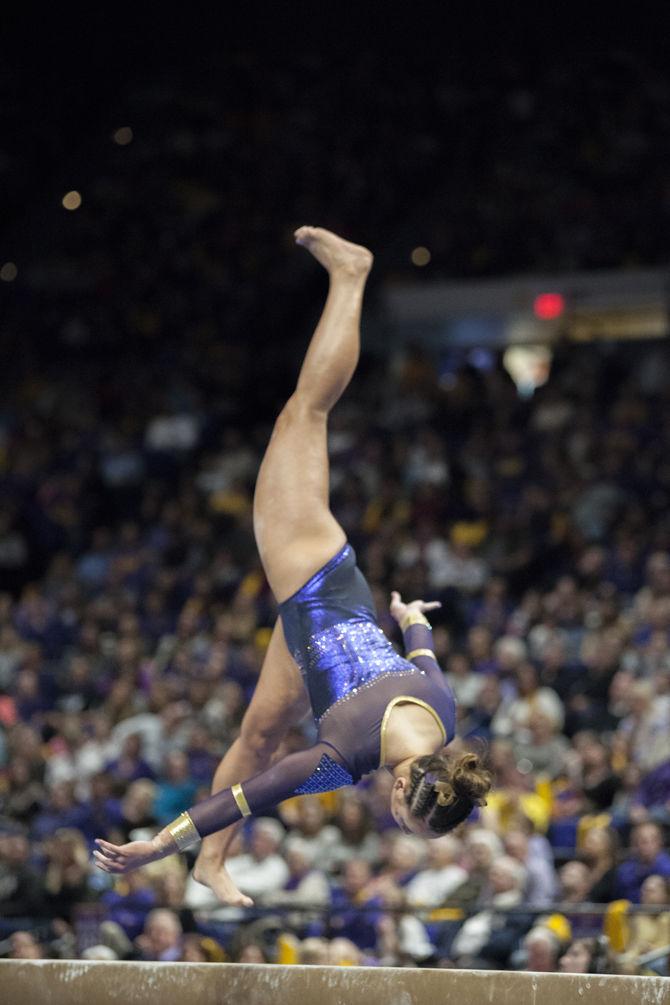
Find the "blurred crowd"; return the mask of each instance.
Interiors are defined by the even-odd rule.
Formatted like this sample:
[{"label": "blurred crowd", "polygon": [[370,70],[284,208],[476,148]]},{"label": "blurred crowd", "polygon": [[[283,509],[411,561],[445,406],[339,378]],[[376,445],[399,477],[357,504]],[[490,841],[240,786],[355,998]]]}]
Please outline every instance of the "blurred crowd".
[{"label": "blurred crowd", "polygon": [[[366,357],[330,425],[332,505],[373,588],[383,628],[400,643],[387,608],[390,590],[443,602],[434,619],[435,650],[458,700],[458,745],[485,750],[497,779],[487,806],[456,833],[428,843],[396,832],[388,811],[389,778],[381,773],[352,790],[289,802],[245,829],[229,869],[256,906],[245,914],[216,905],[190,875],[192,859],[174,857],[116,881],[91,867],[93,838],[121,841],[152,833],[206,793],[217,761],[234,739],[260,669],[276,611],[258,562],[250,520],[254,480],[277,406],[289,395],[315,302],[312,264],[289,251],[287,234],[329,203],[329,223],[373,243],[383,279],[406,274],[408,250],[418,236],[434,252],[432,276],[661,261],[669,191],[652,139],[667,128],[670,90],[653,68],[619,52],[567,72],[549,62],[530,79],[515,62],[495,64],[481,84],[429,83],[409,67],[389,91],[384,67],[355,58],[344,83],[309,54],[297,70],[239,55],[221,70],[221,89],[207,97],[162,83],[127,93],[133,129],[81,151],[84,204],[56,229],[27,220],[30,247],[14,281],[3,283],[3,338],[8,348],[0,415],[0,940],[9,956],[358,963],[635,973],[664,968],[670,939],[670,857],[664,849],[670,813],[670,355],[663,343],[557,347],[549,382],[531,398],[520,398],[499,360],[451,355],[448,366],[415,348],[388,359]],[[351,110],[361,91],[373,102],[374,126]],[[314,739],[307,722],[288,739],[294,750]],[[393,129],[395,114],[412,128]]]},{"label": "blurred crowd", "polygon": [[[435,650],[458,700],[459,745],[485,747],[497,781],[486,807],[457,834],[428,842],[395,832],[388,810],[389,777],[382,773],[350,791],[290,802],[249,828],[229,867],[256,905],[249,915],[217,907],[178,857],[115,881],[91,867],[90,846],[97,835],[116,841],[151,833],[205,794],[218,759],[236,735],[269,639],[275,608],[255,555],[250,518],[254,478],[269,426],[237,424],[217,417],[216,406],[195,408],[186,392],[171,411],[172,378],[141,403],[131,394],[104,401],[68,375],[18,386],[16,409],[5,406],[0,556],[5,591],[0,599],[0,925],[11,954],[46,952],[28,945],[31,918],[45,924],[50,952],[69,953],[97,934],[85,951],[133,958],[235,958],[255,951],[269,959],[344,959],[374,963],[566,969],[591,950],[604,966],[634,972],[670,942],[669,857],[664,850],[670,807],[670,572],[666,438],[670,355],[663,344],[558,350],[550,380],[532,399],[522,399],[499,363],[481,371],[466,361],[447,376],[418,351],[393,361],[364,360],[359,377],[333,417],[330,440],[333,506],[372,585],[384,629],[399,643],[387,610],[390,589],[443,601],[434,619]],[[292,750],[312,741],[314,728],[307,721],[287,741]],[[164,408],[152,414],[155,393],[163,396]],[[584,913],[591,901],[608,908]]]}]

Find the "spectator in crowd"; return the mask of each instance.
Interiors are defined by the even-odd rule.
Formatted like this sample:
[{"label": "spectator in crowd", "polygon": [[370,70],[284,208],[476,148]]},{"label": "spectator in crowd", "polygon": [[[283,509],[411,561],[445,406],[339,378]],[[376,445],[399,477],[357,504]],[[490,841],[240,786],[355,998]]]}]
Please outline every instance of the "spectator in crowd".
[{"label": "spectator in crowd", "polygon": [[624,954],[621,960],[625,972],[630,968],[636,973],[639,957],[649,952],[663,949],[670,946],[670,883],[666,877],[651,874],[641,884],[641,905],[656,908],[666,906],[668,910],[654,914],[639,913],[632,916],[629,921],[630,937],[626,944]]},{"label": "spectator in crowd", "polygon": [[537,782],[527,765],[517,762],[513,743],[507,740],[497,740],[491,745],[490,760],[498,783],[487,799],[487,806],[482,812],[482,822],[498,834],[503,834],[516,823],[519,813],[531,821],[535,829],[542,834],[546,833],[550,822],[551,807],[545,795],[538,790]]},{"label": "spectator in crowd", "polygon": [[328,957],[329,966],[359,966],[363,961],[363,955],[356,945],[351,940],[341,937],[330,939]]},{"label": "spectator in crowd", "polygon": [[393,961],[402,966],[419,966],[433,960],[436,955],[436,948],[431,941],[427,929],[419,919],[409,913],[398,916],[386,914],[379,919],[377,930],[377,943],[375,953],[380,965],[390,965]]},{"label": "spectator in crowd", "polygon": [[70,828],[59,828],[45,844],[46,860],[44,880],[44,895],[45,905],[52,915],[72,920],[74,910],[77,904],[96,899],[91,880],[91,869],[89,850],[84,838],[80,831]]},{"label": "spectator in crowd", "polygon": [[[489,627],[484,625],[473,625],[467,633],[467,654],[471,662],[472,668],[476,673],[481,675],[496,672],[499,665],[494,656],[493,651],[494,636]],[[524,644],[515,638],[509,648],[513,654],[512,659],[521,659],[525,654]],[[501,651],[500,645],[497,652]]]},{"label": "spectator in crowd", "polygon": [[129,960],[134,958],[134,948],[133,944],[119,924],[112,920],[106,919],[101,922],[98,933],[100,944],[105,946],[110,949],[114,953],[114,957],[118,959]]},{"label": "spectator in crowd", "polygon": [[241,963],[261,964],[270,962],[266,951],[262,946],[257,943],[251,942],[247,942],[242,946],[237,955],[236,962]]},{"label": "spectator in crowd", "polygon": [[195,781],[190,777],[188,760],[185,753],[180,750],[174,750],[167,755],[164,774],[158,780],[154,805],[154,811],[159,824],[165,824],[176,817],[193,803],[197,785]]},{"label": "spectator in crowd", "polygon": [[9,937],[10,947],[9,959],[24,959],[25,960],[36,959],[43,959],[46,955],[43,947],[31,932],[25,931],[16,931]]},{"label": "spectator in crowd", "polygon": [[555,933],[545,926],[537,925],[524,936],[522,945],[526,958],[524,971],[549,973],[556,972],[561,949],[560,943]]},{"label": "spectator in crowd", "polygon": [[489,876],[491,867],[496,859],[504,854],[504,847],[500,839],[494,832],[483,827],[470,829],[466,836],[463,863],[468,874],[464,882],[453,891],[453,901],[455,905],[461,906],[466,910],[470,910],[486,902],[491,894]]},{"label": "spectator in crowd", "polygon": [[[558,732],[562,729],[564,717],[563,705],[555,691],[548,687],[540,686],[539,675],[535,666],[527,661],[516,663],[517,651],[519,659],[526,652],[519,648],[520,639],[504,638],[499,641],[498,650],[502,673],[512,673],[516,696],[509,702],[504,703],[496,714],[493,724],[493,731],[496,736],[505,737],[517,737],[531,728],[531,718],[539,714],[545,716]],[[509,649],[515,654],[514,663],[507,654]]]},{"label": "spectator in crowd", "polygon": [[179,959],[182,954],[182,928],[178,916],[172,910],[161,908],[155,908],[147,915],[142,932],[135,940],[135,946],[139,959],[166,962],[171,962]]},{"label": "spectator in crowd", "polygon": [[559,960],[559,968],[562,973],[601,974],[614,973],[614,966],[607,940],[601,936],[589,938],[580,938],[573,941]]},{"label": "spectator in crowd", "polygon": [[86,947],[81,953],[81,958],[85,960],[111,961],[119,959],[113,949],[106,945],[100,943],[92,946]]},{"label": "spectator in crowd", "polygon": [[569,746],[568,739],[559,733],[559,727],[555,719],[549,714],[536,710],[531,713],[526,734],[514,743],[514,754],[518,762],[538,775],[555,779],[564,773]]},{"label": "spectator in crowd", "polygon": [[309,937],[302,942],[299,947],[299,951],[298,962],[302,965],[314,965],[323,966],[329,964],[329,943],[327,939],[319,937]]},{"label": "spectator in crowd", "polygon": [[341,883],[332,888],[331,899],[330,930],[352,941],[359,949],[371,951],[376,947],[378,935],[378,927],[382,914],[383,902],[381,894],[372,887],[372,871],[368,861],[354,858],[345,862]]},{"label": "spectator in crowd", "polygon": [[4,815],[22,825],[30,826],[32,820],[42,807],[45,801],[45,790],[42,782],[32,775],[30,763],[24,758],[20,756],[14,756],[7,766],[6,790],[0,797],[0,806]]},{"label": "spectator in crowd", "polygon": [[227,961],[226,953],[220,945],[214,939],[195,933],[190,933],[183,935],[180,962],[199,963],[221,963]]},{"label": "spectator in crowd", "polygon": [[0,933],[8,919],[30,918],[41,910],[43,893],[43,878],[31,861],[31,847],[26,833],[19,829],[12,828],[0,833]]},{"label": "spectator in crowd", "polygon": [[119,828],[125,840],[129,840],[133,831],[143,829],[156,827],[159,823],[155,814],[156,784],[148,779],[138,779],[128,785],[117,809],[112,818],[113,825]]},{"label": "spectator in crowd", "polygon": [[553,866],[536,846],[532,844],[529,835],[520,829],[508,831],[504,838],[504,846],[507,854],[522,864],[526,871],[526,885],[524,889],[524,902],[531,907],[544,907],[555,901],[557,892],[557,879],[555,870]]},{"label": "spectator in crowd", "polygon": [[339,832],[337,839],[329,849],[329,858],[330,868],[337,873],[347,861],[353,858],[362,858],[371,863],[378,861],[380,854],[380,836],[375,832],[372,814],[368,805],[354,790],[341,797],[338,810],[333,821]]},{"label": "spectator in crowd", "polygon": [[380,895],[385,903],[398,905],[402,901],[406,887],[416,876],[424,860],[426,853],[426,842],[415,835],[394,833],[386,835],[388,853],[378,873],[370,882],[369,887],[372,892]]},{"label": "spectator in crowd", "polygon": [[81,720],[75,714],[67,714],[60,719],[58,735],[52,740],[53,750],[49,757],[46,767],[45,780],[47,787],[51,788],[58,782],[71,782],[75,784],[75,794],[84,801],[89,795],[88,781],[92,775],[103,768],[103,761],[99,749],[88,742]]},{"label": "spectator in crowd", "polygon": [[466,920],[451,946],[451,954],[460,966],[480,964],[489,966],[495,963],[504,964],[516,947],[519,937],[530,927],[531,919],[524,916],[520,917],[497,915],[496,908],[502,909],[520,906],[523,899],[523,891],[526,881],[526,871],[518,861],[504,855],[495,860],[489,869],[489,878],[492,894],[487,906]]},{"label": "spectator in crowd", "polygon": [[619,865],[616,875],[616,897],[627,899],[635,903],[640,903],[642,882],[652,875],[658,875],[665,878],[670,877],[670,856],[663,849],[663,834],[659,825],[652,822],[645,822],[634,827],[631,836],[632,854]]},{"label": "spectator in crowd", "polygon": [[587,899],[594,903],[607,903],[613,900],[616,894],[615,890],[619,841],[616,832],[610,827],[591,827],[586,832],[583,838],[580,850],[580,857],[589,869],[589,886]]},{"label": "spectator in crowd", "polygon": [[186,752],[189,768],[188,774],[190,778],[199,783],[209,784],[219,761],[213,751],[213,742],[209,730],[203,725],[196,723],[191,729]]},{"label": "spectator in crowd", "polygon": [[289,832],[290,838],[299,838],[305,848],[311,851],[314,861],[318,861],[323,869],[330,870],[339,854],[337,850],[339,835],[336,826],[327,822],[327,817],[323,801],[317,796],[307,796],[295,800],[295,816],[292,827]]},{"label": "spectator in crowd", "polygon": [[152,779],[155,775],[148,762],[142,758],[142,747],[143,743],[141,734],[131,733],[124,739],[119,756],[106,764],[104,770],[115,779],[128,783],[143,778]]},{"label": "spectator in crowd", "polygon": [[158,906],[157,896],[148,871],[140,869],[117,882],[113,889],[105,891],[101,899],[106,908],[109,920],[116,922],[132,941],[143,931],[146,918],[150,911]]},{"label": "spectator in crowd", "polygon": [[481,738],[488,742],[492,736],[492,725],[494,717],[501,703],[502,693],[500,680],[493,674],[485,674],[478,678],[479,684],[477,696],[470,711],[460,712],[457,707],[457,713],[461,718],[460,726],[464,735]]},{"label": "spectator in crowd", "polygon": [[[658,694],[654,684],[648,680],[640,680],[635,682],[631,690],[630,701],[631,713],[621,722],[620,729],[627,741],[631,758],[644,774],[660,774],[659,770],[670,764],[670,696],[666,694]],[[667,782],[660,793],[653,791],[647,793],[646,806],[656,805],[670,796],[670,787]],[[670,771],[660,776],[665,780],[665,774],[670,775]]]},{"label": "spectator in crowd", "polygon": [[459,864],[463,854],[462,842],[454,835],[448,834],[431,841],[428,845],[426,865],[415,874],[405,886],[405,902],[411,907],[438,907],[449,902],[450,896],[468,879],[468,872]]},{"label": "spectator in crowd", "polygon": [[458,708],[464,711],[470,711],[475,707],[481,691],[484,680],[483,675],[475,673],[467,656],[461,652],[451,653],[445,664],[446,668],[445,677],[455,696]]},{"label": "spectator in crowd", "polygon": [[[560,891],[558,900],[561,906],[561,910],[571,925],[573,937],[590,936],[599,933],[602,929],[602,915],[598,913],[583,913],[578,909],[583,905],[589,903],[590,881],[590,872],[586,863],[575,859],[565,863],[559,871]],[[574,913],[570,911],[570,905],[575,905],[577,909]]]},{"label": "spectator in crowd", "polygon": [[610,808],[620,785],[620,777],[612,770],[610,752],[606,743],[595,733],[588,731],[573,737],[572,751],[573,773],[576,783],[583,793],[586,801],[586,808],[595,813],[601,812]]},{"label": "spectator in crowd", "polygon": [[[276,903],[282,905],[295,905],[302,908],[317,907],[325,907],[330,901],[330,889],[325,871],[319,865],[313,845],[296,835],[287,837],[283,850],[288,870],[288,876],[282,888],[274,892],[266,892],[263,896],[263,904],[270,905]],[[286,922],[302,937],[310,926],[318,923],[321,916],[317,913],[297,913],[287,916]]]},{"label": "spectator in crowd", "polygon": [[567,904],[571,903],[580,904],[587,901],[590,879],[589,870],[585,863],[577,860],[571,860],[564,864],[559,871],[560,887],[560,903]]},{"label": "spectator in crowd", "polygon": [[38,840],[45,839],[60,829],[77,830],[84,831],[88,830],[89,811],[87,806],[76,798],[74,782],[56,782],[48,794],[48,798],[39,813],[35,815],[32,821],[31,834],[33,838]]},{"label": "spectator in crowd", "polygon": [[91,776],[89,787],[89,798],[88,802],[90,815],[90,827],[94,836],[105,833],[110,833],[111,828],[120,821],[120,809],[119,800],[113,797],[118,788],[112,779],[104,772],[100,772]]}]

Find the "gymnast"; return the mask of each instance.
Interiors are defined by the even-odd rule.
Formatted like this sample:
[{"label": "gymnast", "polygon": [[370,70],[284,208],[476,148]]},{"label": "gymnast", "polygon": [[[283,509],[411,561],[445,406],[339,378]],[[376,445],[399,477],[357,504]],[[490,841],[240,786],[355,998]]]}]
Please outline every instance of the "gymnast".
[{"label": "gymnast", "polygon": [[[328,415],[353,377],[359,356],[360,320],[364,287],[373,259],[369,251],[320,228],[302,227],[294,235],[329,273],[330,285],[325,307],[304,359],[295,391],[278,417],[258,475],[254,500],[254,532],[262,564],[280,610],[261,673],[238,737],[215,772],[212,797],[190,808],[152,839],[117,846],[98,838],[94,858],[105,872],[120,874],[186,849],[204,839],[193,875],[225,903],[248,906],[253,902],[238,890],[225,870],[225,857],[235,832],[246,816],[262,813],[290,796],[328,791],[354,783],[376,768],[386,768],[393,776],[390,810],[400,829],[428,837],[442,835],[466,819],[475,805],[482,805],[492,780],[474,752],[451,758],[443,749],[455,736],[455,702],[433,654],[430,625],[424,613],[440,605],[417,600],[407,604],[394,592],[389,610],[402,629],[406,657],[400,657],[377,624],[371,593],[344,533],[329,509]],[[310,710],[318,727],[318,741],[308,749],[272,761],[288,729]]]}]

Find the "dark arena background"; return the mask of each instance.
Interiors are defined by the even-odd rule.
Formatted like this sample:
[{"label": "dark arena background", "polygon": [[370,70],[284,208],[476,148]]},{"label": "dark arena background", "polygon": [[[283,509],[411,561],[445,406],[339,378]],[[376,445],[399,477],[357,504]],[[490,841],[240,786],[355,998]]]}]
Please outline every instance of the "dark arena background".
[{"label": "dark arena background", "polygon": [[[161,9],[42,10],[29,4],[3,15],[0,80],[0,999],[13,1003],[198,1002],[573,1003],[666,1003],[670,928],[670,396],[670,79],[667,20],[658,4],[628,12],[625,25],[583,11],[523,14],[497,5],[407,5],[400,13],[370,5],[244,5],[244,11],[185,9],[173,20]],[[192,877],[196,848],[117,877],[94,867],[94,840],[147,840],[207,795],[219,761],[239,735],[278,613],[253,540],[252,503],[256,474],[276,416],[290,394],[326,294],[328,277],[292,238],[302,224],[323,226],[375,252],[364,304],[361,363],[329,424],[331,505],[371,586],[381,626],[400,652],[403,639],[389,611],[390,592],[442,602],[431,616],[435,654],[459,704],[453,753],[475,750],[495,775],[488,801],[453,832],[433,841],[397,830],[388,809],[392,775],[382,770],[336,792],[296,797],[245,823],[229,853],[229,872],[253,907],[224,905]],[[316,731],[309,716],[283,736],[281,754],[310,747]]]}]

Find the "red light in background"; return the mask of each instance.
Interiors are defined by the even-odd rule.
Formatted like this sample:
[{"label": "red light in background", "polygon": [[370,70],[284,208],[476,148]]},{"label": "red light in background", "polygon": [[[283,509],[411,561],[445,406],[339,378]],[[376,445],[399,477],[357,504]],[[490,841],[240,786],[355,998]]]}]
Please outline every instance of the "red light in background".
[{"label": "red light in background", "polygon": [[565,299],[560,293],[542,293],[537,296],[534,301],[533,308],[535,316],[543,320],[550,320],[558,318],[564,313],[565,307]]}]

